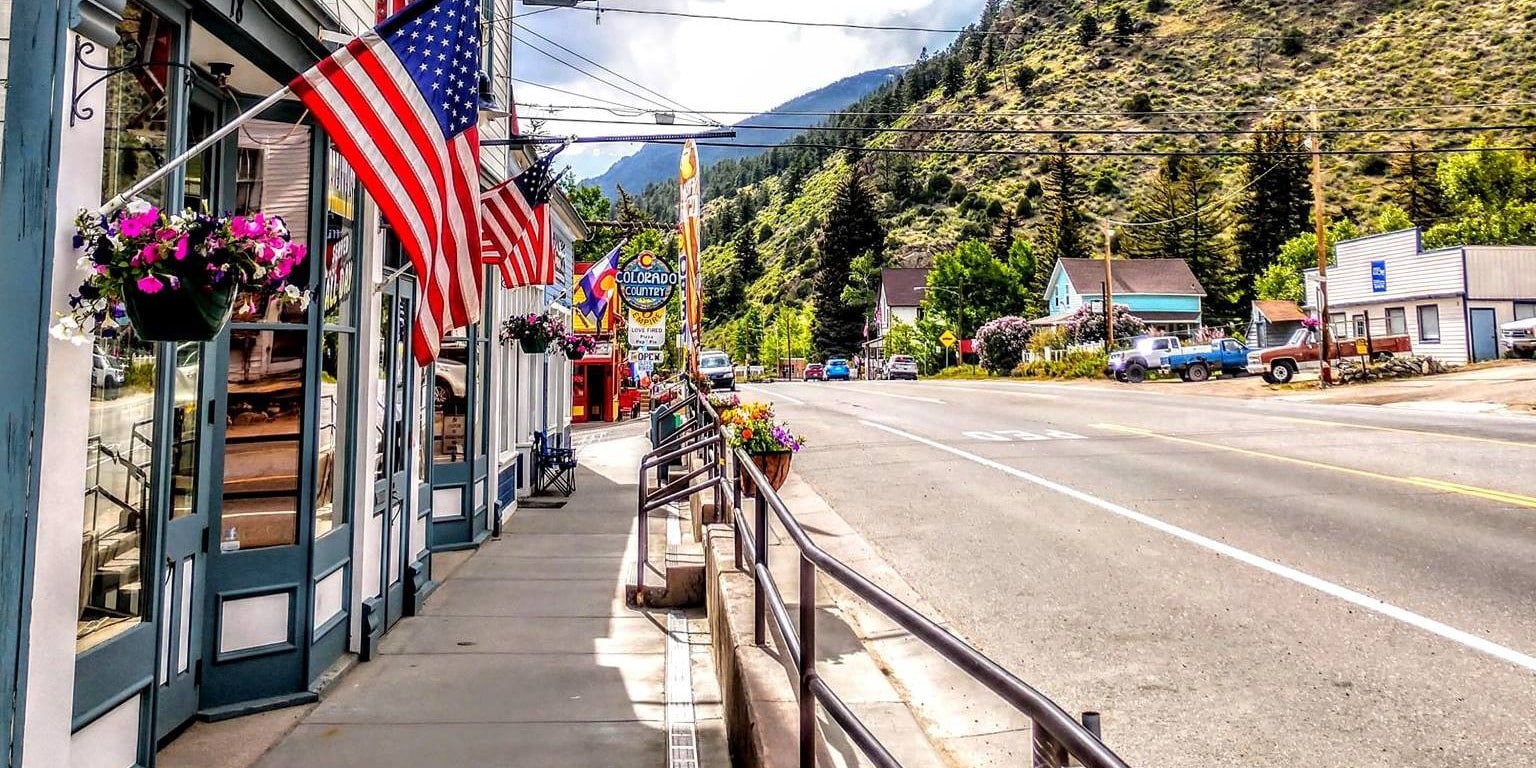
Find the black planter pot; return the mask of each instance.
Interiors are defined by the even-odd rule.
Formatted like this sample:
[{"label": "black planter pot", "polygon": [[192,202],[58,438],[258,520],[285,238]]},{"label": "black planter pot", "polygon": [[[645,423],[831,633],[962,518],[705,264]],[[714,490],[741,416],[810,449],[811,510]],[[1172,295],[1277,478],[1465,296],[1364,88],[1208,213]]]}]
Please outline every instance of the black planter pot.
[{"label": "black planter pot", "polygon": [[525,337],[519,339],[519,344],[523,352],[530,354],[538,354],[546,352],[549,346],[549,340],[541,340]]},{"label": "black planter pot", "polygon": [[235,297],[234,286],[209,288],[186,286],[178,290],[166,289],[154,294],[147,294],[130,285],[124,293],[125,308],[136,337],[148,341],[208,341],[214,339],[229,322]]}]

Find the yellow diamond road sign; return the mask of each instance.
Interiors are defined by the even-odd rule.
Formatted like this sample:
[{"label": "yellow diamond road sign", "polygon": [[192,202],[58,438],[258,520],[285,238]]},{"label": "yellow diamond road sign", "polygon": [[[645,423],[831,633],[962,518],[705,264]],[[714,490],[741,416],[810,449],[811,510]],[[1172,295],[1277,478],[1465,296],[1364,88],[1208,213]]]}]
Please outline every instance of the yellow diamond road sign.
[{"label": "yellow diamond road sign", "polygon": [[940,337],[940,341],[947,347],[953,347],[957,341],[957,337],[950,331],[946,330]]}]

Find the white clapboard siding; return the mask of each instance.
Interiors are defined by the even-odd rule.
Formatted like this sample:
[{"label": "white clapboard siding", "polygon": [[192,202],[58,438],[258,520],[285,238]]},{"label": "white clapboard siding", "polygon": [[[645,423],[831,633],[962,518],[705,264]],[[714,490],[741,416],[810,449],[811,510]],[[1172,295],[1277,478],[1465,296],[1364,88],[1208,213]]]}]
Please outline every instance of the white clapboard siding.
[{"label": "white clapboard siding", "polygon": [[1467,291],[1470,298],[1536,300],[1536,247],[1466,246]]},{"label": "white clapboard siding", "polygon": [[[1329,304],[1342,304],[1388,300],[1403,297],[1459,294],[1463,291],[1462,252],[1459,248],[1422,253],[1418,251],[1418,234],[1415,229],[1340,243],[1337,248],[1337,264],[1329,270]],[[1384,261],[1386,269],[1386,292],[1373,292],[1371,266],[1373,261]]]},{"label": "white clapboard siding", "polygon": [[12,0],[0,0],[0,142],[3,142],[5,123],[6,96],[8,89],[8,52],[11,26]]},{"label": "white clapboard siding", "polygon": [[294,239],[299,242],[307,242],[310,169],[310,131],[306,128],[294,129],[294,125],[252,120],[241,130],[240,147],[257,147],[263,151],[261,206],[263,213],[282,215]]}]

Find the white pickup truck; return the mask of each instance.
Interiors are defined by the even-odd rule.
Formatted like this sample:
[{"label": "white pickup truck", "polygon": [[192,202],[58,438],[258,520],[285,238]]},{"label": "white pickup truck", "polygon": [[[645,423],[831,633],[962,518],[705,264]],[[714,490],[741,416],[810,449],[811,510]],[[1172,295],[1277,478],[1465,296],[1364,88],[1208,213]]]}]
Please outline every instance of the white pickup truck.
[{"label": "white pickup truck", "polygon": [[1133,383],[1141,383],[1149,369],[1157,369],[1163,367],[1167,356],[1181,350],[1180,339],[1170,336],[1138,336],[1132,339],[1130,348],[1112,352],[1108,359],[1108,372],[1119,381]]}]

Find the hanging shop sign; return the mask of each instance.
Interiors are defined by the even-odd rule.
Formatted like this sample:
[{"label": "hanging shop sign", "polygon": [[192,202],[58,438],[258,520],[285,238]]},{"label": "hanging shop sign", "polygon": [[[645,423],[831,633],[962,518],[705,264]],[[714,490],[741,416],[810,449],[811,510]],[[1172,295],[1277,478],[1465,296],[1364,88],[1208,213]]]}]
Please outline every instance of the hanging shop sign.
[{"label": "hanging shop sign", "polygon": [[639,312],[651,312],[664,309],[683,278],[673,268],[651,251],[643,251],[620,270],[617,276],[620,297],[626,307]]},{"label": "hanging shop sign", "polygon": [[638,364],[647,364],[653,366],[658,365],[663,362],[665,353],[661,350],[643,349],[631,349],[629,353],[629,361]]},{"label": "hanging shop sign", "polygon": [[628,313],[626,326],[628,343],[631,348],[647,347],[654,348],[664,347],[666,343],[666,310],[659,309],[648,313],[631,309]]}]

